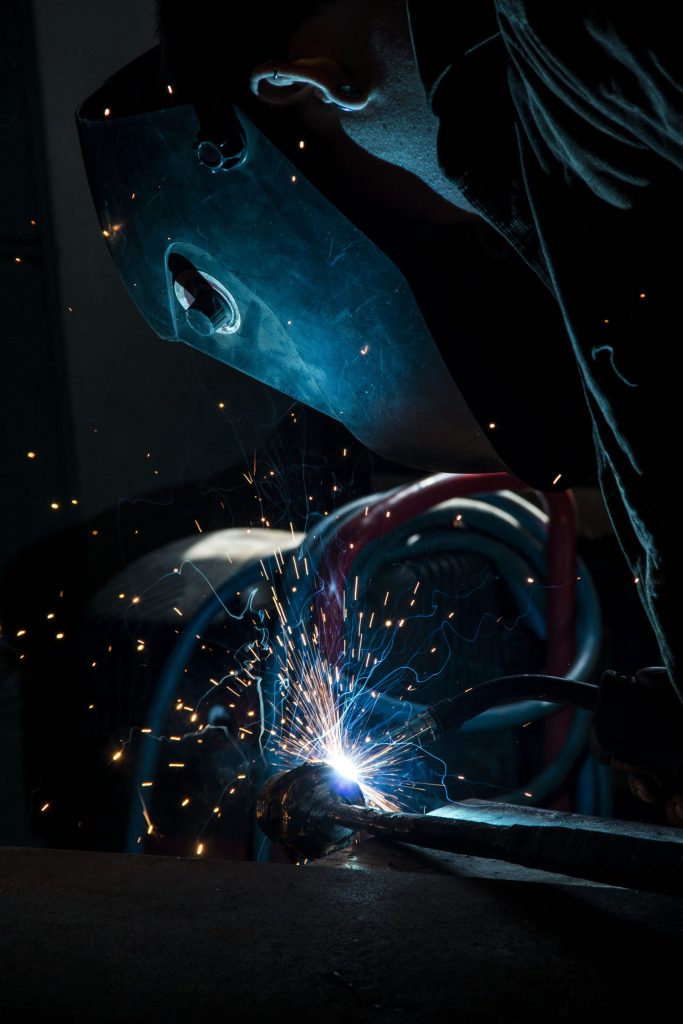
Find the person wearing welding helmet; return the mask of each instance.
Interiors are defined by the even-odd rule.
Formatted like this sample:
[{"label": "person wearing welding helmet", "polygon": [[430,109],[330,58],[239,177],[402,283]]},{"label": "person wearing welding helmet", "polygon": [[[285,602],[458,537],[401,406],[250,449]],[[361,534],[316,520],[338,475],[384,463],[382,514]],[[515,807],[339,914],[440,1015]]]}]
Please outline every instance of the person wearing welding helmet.
[{"label": "person wearing welding helmet", "polygon": [[[676,588],[681,563],[677,501],[674,491],[680,393],[678,370],[680,261],[683,179],[683,77],[672,5],[656,0],[644,6],[599,0],[548,4],[539,0],[483,0],[453,5],[431,0],[352,0],[192,3],[158,0],[158,28],[168,75],[192,87],[209,82],[229,94],[230,82],[250,88],[266,105],[294,108],[310,136],[335,146],[346,172],[363,185],[369,155],[392,191],[391,170],[404,170],[395,204],[412,218],[422,203],[430,215],[479,226],[508,253],[509,276],[524,270],[532,280],[529,302],[510,309],[510,334],[524,370],[509,385],[515,396],[499,419],[513,418],[528,408],[520,387],[542,387],[554,366],[572,366],[551,384],[558,404],[565,398],[563,381],[578,372],[580,387],[573,402],[578,445],[580,419],[589,414],[601,486],[610,515],[674,686],[682,697]],[[542,367],[527,368],[524,325],[514,319],[534,316],[535,294],[558,310],[563,329],[547,337]],[[494,283],[488,298],[484,281],[482,304],[502,302]],[[445,360],[458,380],[457,357]],[[455,300],[449,314],[456,322],[460,306]],[[480,346],[486,360],[488,342],[484,333]],[[476,386],[467,400],[476,407]]]}]

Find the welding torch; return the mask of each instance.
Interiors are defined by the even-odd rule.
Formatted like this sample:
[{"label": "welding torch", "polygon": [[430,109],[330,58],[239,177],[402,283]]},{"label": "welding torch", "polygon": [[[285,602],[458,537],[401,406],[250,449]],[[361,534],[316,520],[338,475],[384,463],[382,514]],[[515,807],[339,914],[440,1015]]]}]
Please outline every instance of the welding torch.
[{"label": "welding torch", "polygon": [[499,677],[437,702],[405,722],[391,728],[383,735],[384,743],[427,743],[458,729],[468,720],[492,707],[524,700],[537,700],[592,711],[591,744],[597,760],[627,774],[631,791],[642,802],[663,805],[669,822],[680,828],[683,824],[683,705],[671,686],[666,670],[660,667],[647,667],[630,676],[607,670],[598,685],[547,675],[525,674]]},{"label": "welding torch", "polygon": [[449,732],[457,730],[467,721],[495,706],[529,700],[535,700],[594,711],[600,691],[599,685],[576,681],[562,677],[536,674],[518,674],[495,678],[435,703],[406,721],[387,730],[383,737],[384,742],[404,743],[422,741],[432,741]]}]

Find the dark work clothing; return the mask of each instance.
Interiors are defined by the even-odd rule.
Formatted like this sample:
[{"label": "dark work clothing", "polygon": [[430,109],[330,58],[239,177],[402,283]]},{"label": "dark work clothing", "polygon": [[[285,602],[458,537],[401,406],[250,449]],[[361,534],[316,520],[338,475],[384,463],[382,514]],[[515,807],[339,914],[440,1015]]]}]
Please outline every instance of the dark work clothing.
[{"label": "dark work clothing", "polygon": [[549,287],[563,314],[566,338],[551,343],[570,346],[590,412],[603,494],[666,663],[681,693],[681,678],[673,674],[680,647],[676,590],[682,562],[677,498],[673,491],[681,387],[678,373],[683,167],[683,72],[675,5],[655,0],[641,6],[608,1],[486,0],[457,5],[457,20],[448,4],[418,0],[409,5],[416,56],[432,107],[440,120],[439,157],[445,172],[459,185],[472,208],[497,229]]}]

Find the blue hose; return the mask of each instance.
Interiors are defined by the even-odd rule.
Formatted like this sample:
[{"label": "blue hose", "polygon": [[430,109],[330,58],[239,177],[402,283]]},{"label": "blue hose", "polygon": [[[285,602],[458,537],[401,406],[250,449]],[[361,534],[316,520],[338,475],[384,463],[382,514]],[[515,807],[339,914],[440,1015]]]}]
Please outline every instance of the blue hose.
[{"label": "blue hose", "polygon": [[[353,567],[360,580],[359,592],[379,566],[445,552],[462,552],[484,554],[493,561],[516,600],[520,612],[539,639],[546,640],[544,590],[536,591],[532,596],[539,599],[540,608],[530,600],[530,590],[521,581],[531,576],[541,584],[545,573],[545,534],[548,518],[515,494],[497,493],[479,499],[456,499],[419,517],[386,538],[366,546]],[[578,562],[576,657],[566,676],[581,679],[589,678],[596,665],[601,641],[601,616],[597,595],[584,563]],[[537,701],[526,701],[491,709],[466,723],[461,730],[469,733],[511,728],[544,716],[556,709],[555,705]],[[427,707],[413,702],[400,701],[388,694],[381,694],[377,701],[378,711],[412,715]],[[454,529],[452,525],[454,513],[461,513],[471,530]]]},{"label": "blue hose", "polygon": [[[152,738],[161,734],[168,710],[176,696],[180,679],[195,647],[197,634],[201,635],[221,611],[226,611],[226,603],[237,591],[244,592],[257,587],[261,580],[260,564],[250,565],[230,578],[216,591],[212,592],[183,630],[166,661],[159,678],[148,720],[151,736],[145,738],[137,760],[133,789],[134,795],[139,792],[143,781],[154,778],[159,756],[160,742]],[[142,845],[137,838],[147,832],[142,808],[134,797],[131,802],[126,837],[125,851],[129,853],[141,853]]]},{"label": "blue hose", "polygon": [[[153,779],[156,773],[159,755],[159,741],[152,738],[161,734],[168,710],[175,699],[184,670],[193,653],[197,638],[207,629],[218,614],[226,609],[227,602],[238,592],[255,590],[263,580],[260,562],[254,562],[229,578],[216,590],[212,592],[185,626],[166,661],[160,674],[148,719],[151,736],[145,738],[138,755],[132,793],[139,793],[143,781]],[[317,561],[313,553],[317,548],[320,555],[326,549],[328,535],[333,533],[349,518],[369,503],[378,500],[380,496],[373,496],[352,502],[343,508],[340,516],[322,518],[307,534],[306,552],[316,565]],[[126,852],[136,854],[142,852],[145,846],[138,839],[146,834],[146,824],[141,806],[134,796],[131,801],[124,848]],[[311,597],[302,586],[299,608]]]}]

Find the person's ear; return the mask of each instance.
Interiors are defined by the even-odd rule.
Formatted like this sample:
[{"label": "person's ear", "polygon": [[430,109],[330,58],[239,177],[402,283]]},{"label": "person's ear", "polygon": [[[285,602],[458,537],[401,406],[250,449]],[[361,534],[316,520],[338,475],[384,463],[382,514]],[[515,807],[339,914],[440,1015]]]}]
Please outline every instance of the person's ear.
[{"label": "person's ear", "polygon": [[301,102],[312,95],[323,103],[332,104],[344,110],[362,110],[370,100],[370,92],[351,81],[341,66],[330,58],[301,58],[290,62],[276,61],[259,65],[252,70],[250,78],[251,90],[260,98],[273,105],[287,105]]}]

